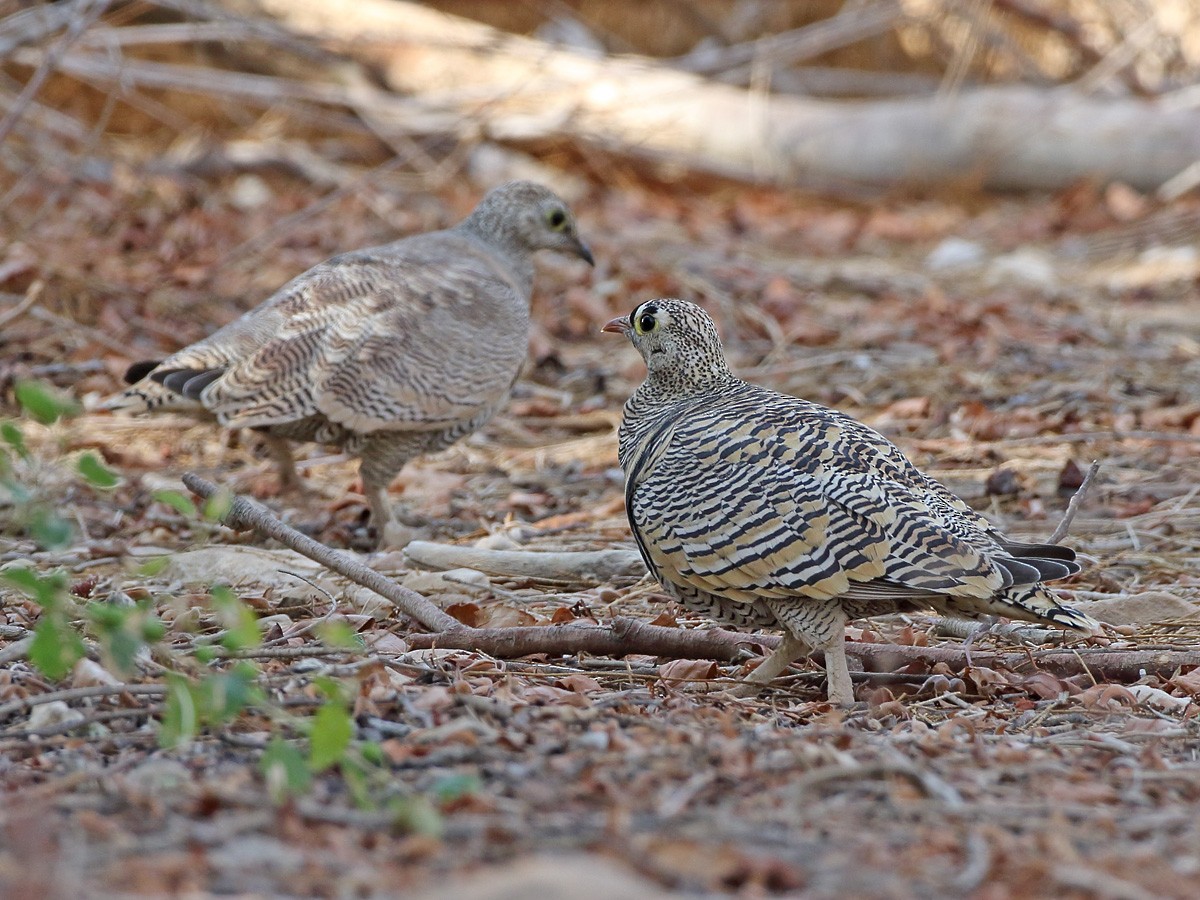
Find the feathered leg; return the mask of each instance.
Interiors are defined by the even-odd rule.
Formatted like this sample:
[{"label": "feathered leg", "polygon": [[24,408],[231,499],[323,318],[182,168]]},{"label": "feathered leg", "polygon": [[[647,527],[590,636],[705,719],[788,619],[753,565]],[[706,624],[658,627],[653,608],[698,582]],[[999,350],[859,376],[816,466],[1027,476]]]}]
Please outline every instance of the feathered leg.
[{"label": "feathered leg", "polygon": [[304,492],[304,485],[296,470],[294,458],[289,441],[284,438],[263,431],[261,435],[271,457],[275,462],[278,473],[280,490],[300,493]]},{"label": "feathered leg", "polygon": [[[765,601],[780,622],[789,633],[773,655],[753,675],[769,665],[773,667],[764,673],[764,679],[772,679],[800,654],[793,652],[797,645],[815,648],[824,651],[829,699],[834,705],[847,706],[855,702],[853,683],[850,676],[845,653],[845,627],[847,618],[841,602],[837,599],[819,600],[799,598],[791,600],[769,600]],[[790,659],[782,660],[785,651],[793,654]]]},{"label": "feathered leg", "polygon": [[755,696],[797,659],[809,652],[811,647],[807,642],[790,634],[784,634],[781,644],[747,677],[746,682],[730,691],[733,696],[742,698]]},{"label": "feathered leg", "polygon": [[409,443],[394,436],[382,436],[367,442],[361,453],[360,474],[371,514],[370,521],[376,532],[377,547],[402,547],[421,535],[421,530],[400,522],[388,498],[388,488],[392,480],[409,460],[420,453],[422,449],[411,447]]}]

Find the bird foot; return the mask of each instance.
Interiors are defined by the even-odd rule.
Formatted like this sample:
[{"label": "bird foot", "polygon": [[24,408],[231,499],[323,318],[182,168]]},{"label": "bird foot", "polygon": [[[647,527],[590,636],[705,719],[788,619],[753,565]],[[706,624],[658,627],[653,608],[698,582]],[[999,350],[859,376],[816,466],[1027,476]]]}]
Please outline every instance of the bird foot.
[{"label": "bird foot", "polygon": [[432,536],[428,528],[410,525],[395,520],[391,520],[386,523],[379,536],[376,549],[400,549],[415,540],[427,539]]}]

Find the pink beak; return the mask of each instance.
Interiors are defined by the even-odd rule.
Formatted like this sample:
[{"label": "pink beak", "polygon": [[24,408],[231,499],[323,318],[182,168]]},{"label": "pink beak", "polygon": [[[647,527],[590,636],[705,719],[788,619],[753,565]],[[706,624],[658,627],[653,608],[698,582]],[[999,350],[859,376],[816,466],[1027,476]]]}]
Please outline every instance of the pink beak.
[{"label": "pink beak", "polygon": [[631,330],[631,324],[628,316],[622,316],[613,319],[605,324],[601,329],[602,332],[623,334],[628,335]]}]

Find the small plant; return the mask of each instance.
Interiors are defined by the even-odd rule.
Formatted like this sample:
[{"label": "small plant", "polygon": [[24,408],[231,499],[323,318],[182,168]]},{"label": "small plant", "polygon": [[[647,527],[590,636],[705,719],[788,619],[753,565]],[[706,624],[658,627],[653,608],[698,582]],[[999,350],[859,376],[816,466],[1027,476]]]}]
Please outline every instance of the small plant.
[{"label": "small plant", "polygon": [[[263,686],[262,669],[252,658],[264,639],[256,612],[227,585],[214,585],[202,606],[217,632],[193,639],[185,652],[171,645],[155,597],[86,600],[73,595],[69,576],[60,569],[40,573],[32,563],[0,570],[0,581],[26,595],[41,609],[28,651],[29,662],[49,681],[63,680],[88,653],[99,657],[109,672],[133,680],[153,650],[155,663],[166,666],[164,706],[158,733],[159,746],[174,749],[198,738],[207,729],[222,729],[248,714],[267,718],[278,732],[268,741],[258,764],[269,793],[276,803],[308,793],[317,777],[339,776],[356,806],[389,811],[399,827],[427,834],[439,834],[442,820],[436,806],[460,788],[447,783],[434,798],[395,795],[382,748],[373,742],[356,740],[350,683],[333,677],[317,677],[313,683],[321,701],[312,715],[299,715],[275,701]],[[68,547],[76,537],[73,522],[58,511],[40,484],[48,473],[75,478],[95,490],[110,491],[121,484],[121,478],[92,450],[75,456],[72,465],[50,453],[41,459],[31,450],[26,419],[47,426],[79,414],[78,404],[44,385],[27,381],[16,384],[15,395],[24,419],[0,419],[0,504],[14,511],[4,528],[32,539],[41,549],[51,551]],[[202,535],[225,516],[234,498],[223,491],[199,505],[179,491],[159,490],[152,497],[187,518]],[[361,640],[345,622],[322,623],[315,632],[327,647],[361,648]],[[136,574],[153,579],[171,562],[169,554],[143,562]]]},{"label": "small plant", "polygon": [[[19,421],[7,419],[0,422],[0,500],[13,509],[12,524],[18,533],[28,535],[43,549],[60,549],[69,545],[74,535],[74,530],[69,520],[60,515],[37,488],[38,462],[30,451],[24,429]],[[24,415],[42,425],[50,425],[79,414],[78,403],[39,382],[18,380],[14,389],[16,400]],[[75,465],[76,473],[91,487],[101,490],[110,490],[120,483],[119,477],[92,451],[79,456]]]}]

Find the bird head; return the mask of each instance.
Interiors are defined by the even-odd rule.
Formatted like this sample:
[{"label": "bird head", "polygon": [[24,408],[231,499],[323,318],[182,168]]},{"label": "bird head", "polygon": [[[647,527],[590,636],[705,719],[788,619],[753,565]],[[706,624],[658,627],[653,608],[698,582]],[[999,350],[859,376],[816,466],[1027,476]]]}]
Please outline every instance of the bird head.
[{"label": "bird head", "polygon": [[714,323],[701,307],[688,301],[666,298],[647,301],[637,306],[630,315],[613,319],[602,327],[603,332],[624,334],[641,354],[652,378],[665,379],[683,389],[700,389],[731,377]]},{"label": "bird head", "polygon": [[546,249],[572,254],[594,266],[594,260],[590,250],[578,235],[575,219],[566,203],[548,188],[530,181],[513,181],[499,186],[488,193],[464,223],[480,234],[498,237],[514,248],[529,252]]}]

